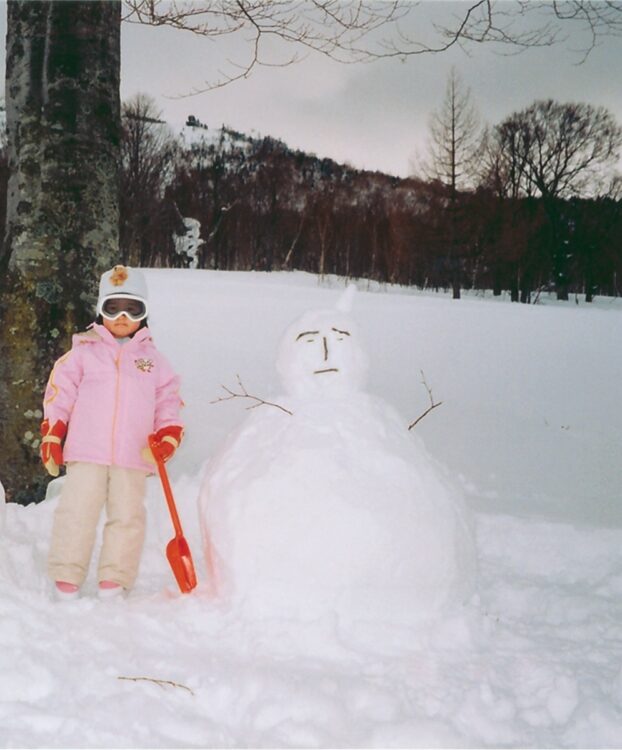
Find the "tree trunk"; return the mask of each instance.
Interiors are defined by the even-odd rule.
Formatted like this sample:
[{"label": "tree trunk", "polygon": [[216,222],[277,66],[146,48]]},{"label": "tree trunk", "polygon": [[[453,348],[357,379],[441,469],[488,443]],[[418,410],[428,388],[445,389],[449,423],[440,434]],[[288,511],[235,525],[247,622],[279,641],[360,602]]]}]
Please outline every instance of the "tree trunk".
[{"label": "tree trunk", "polygon": [[518,275],[512,275],[510,283],[510,288],[511,302],[519,302],[519,290],[520,284]]},{"label": "tree trunk", "polygon": [[461,286],[459,270],[458,271],[455,267],[452,274],[452,299],[461,299]]},{"label": "tree trunk", "polygon": [[48,479],[38,461],[39,431],[43,391],[53,361],[71,346],[71,335],[92,321],[99,275],[116,262],[118,252],[120,135],[119,79],[120,75],[120,2],[12,1],[7,6],[6,94],[10,176],[8,190],[6,233],[0,263],[0,446],[0,477],[7,491],[7,499],[26,504],[43,498]]}]

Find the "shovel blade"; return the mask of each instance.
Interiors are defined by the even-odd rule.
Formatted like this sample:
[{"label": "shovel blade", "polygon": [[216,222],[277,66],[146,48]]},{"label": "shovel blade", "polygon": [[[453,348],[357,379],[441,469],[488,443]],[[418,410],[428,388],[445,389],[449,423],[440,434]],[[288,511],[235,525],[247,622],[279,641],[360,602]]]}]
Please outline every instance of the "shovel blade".
[{"label": "shovel blade", "polygon": [[168,544],[166,550],[166,555],[178,585],[182,593],[188,593],[196,587],[197,583],[196,575],[190,550],[185,538],[182,536],[173,538]]}]

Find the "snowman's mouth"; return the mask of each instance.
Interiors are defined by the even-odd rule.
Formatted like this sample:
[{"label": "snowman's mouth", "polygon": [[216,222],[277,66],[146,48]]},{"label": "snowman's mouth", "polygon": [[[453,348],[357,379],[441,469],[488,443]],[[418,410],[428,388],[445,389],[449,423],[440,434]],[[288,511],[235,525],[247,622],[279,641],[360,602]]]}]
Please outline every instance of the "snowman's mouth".
[{"label": "snowman's mouth", "polygon": [[314,371],[314,374],[320,374],[334,372],[338,372],[338,368],[325,368],[327,369],[323,369]]}]

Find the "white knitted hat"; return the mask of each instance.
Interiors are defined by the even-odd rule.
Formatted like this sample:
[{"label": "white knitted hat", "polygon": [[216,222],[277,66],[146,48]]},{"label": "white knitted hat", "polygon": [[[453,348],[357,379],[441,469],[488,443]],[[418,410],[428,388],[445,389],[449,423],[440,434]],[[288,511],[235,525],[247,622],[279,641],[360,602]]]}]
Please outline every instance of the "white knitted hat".
[{"label": "white knitted hat", "polygon": [[98,301],[96,310],[98,315],[101,314],[102,307],[106,299],[113,298],[125,298],[136,299],[142,301],[147,309],[148,299],[148,293],[146,281],[144,276],[139,270],[129,267],[121,265],[117,265],[102,275],[100,280]]}]

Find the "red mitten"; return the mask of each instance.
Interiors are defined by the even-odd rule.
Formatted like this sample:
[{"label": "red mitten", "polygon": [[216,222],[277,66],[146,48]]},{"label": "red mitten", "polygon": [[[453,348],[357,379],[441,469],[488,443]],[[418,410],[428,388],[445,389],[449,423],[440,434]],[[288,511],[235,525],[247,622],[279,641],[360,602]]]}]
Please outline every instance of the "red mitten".
[{"label": "red mitten", "polygon": [[41,423],[41,432],[42,438],[40,452],[42,461],[45,468],[51,476],[55,477],[59,475],[59,467],[63,465],[62,443],[66,435],[67,430],[67,426],[65,422],[58,420],[51,427],[48,418]]},{"label": "red mitten", "polygon": [[[155,443],[153,451],[157,452],[157,457],[164,462],[168,461],[172,456],[180,445],[183,435],[183,428],[180,426],[173,425],[164,427],[149,436],[150,441],[154,439]],[[150,443],[148,447],[143,451],[143,457],[150,462],[155,463],[155,461]]]}]

